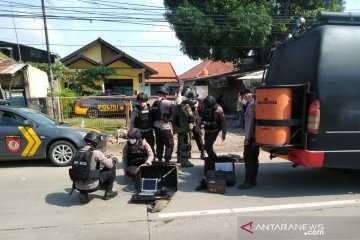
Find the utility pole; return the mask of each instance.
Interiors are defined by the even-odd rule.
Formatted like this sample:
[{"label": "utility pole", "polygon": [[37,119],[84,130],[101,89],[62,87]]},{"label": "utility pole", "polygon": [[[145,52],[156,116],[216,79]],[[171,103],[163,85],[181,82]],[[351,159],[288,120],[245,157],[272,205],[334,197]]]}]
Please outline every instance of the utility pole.
[{"label": "utility pole", "polygon": [[45,9],[44,0],[41,0],[42,6],[43,18],[45,34],[46,44],[47,51],[48,65],[48,79],[50,87],[52,103],[52,107],[55,120],[56,119],[58,119],[58,115],[56,109],[56,103],[54,89],[53,79],[53,75],[51,65],[51,54],[49,46],[49,42],[48,35],[46,19],[45,13]]},{"label": "utility pole", "polygon": [[18,39],[16,26],[15,23],[13,11],[12,4],[11,5],[12,16],[13,22],[15,33],[16,38],[17,42],[18,49],[19,59],[20,63],[22,61],[21,52],[19,43]]}]

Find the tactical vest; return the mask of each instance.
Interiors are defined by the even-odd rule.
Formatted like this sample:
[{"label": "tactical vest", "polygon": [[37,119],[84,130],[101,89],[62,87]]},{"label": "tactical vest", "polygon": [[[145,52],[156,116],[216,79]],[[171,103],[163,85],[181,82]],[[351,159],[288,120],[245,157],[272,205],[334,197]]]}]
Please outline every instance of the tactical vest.
[{"label": "tactical vest", "polygon": [[154,102],[151,108],[151,115],[154,121],[158,121],[162,119],[162,116],[160,108],[161,102],[163,100],[158,100]]},{"label": "tactical vest", "polygon": [[147,109],[145,109],[139,106],[136,106],[137,110],[137,115],[136,115],[134,124],[135,128],[141,129],[145,129],[152,128],[153,124],[152,117],[150,113],[150,106],[151,105],[147,104]]},{"label": "tactical vest", "polygon": [[151,114],[153,121],[158,121],[163,120],[161,121],[169,122],[171,119],[172,111],[170,107],[169,112],[170,113],[162,113],[160,108],[162,100],[158,100],[154,102],[151,108]]},{"label": "tactical vest", "polygon": [[207,130],[211,130],[220,129],[221,127],[221,121],[217,113],[214,112],[218,109],[218,104],[216,104],[211,110],[205,109],[202,116],[202,121],[204,125],[204,129]]},{"label": "tactical vest", "polygon": [[141,165],[145,163],[148,156],[147,151],[144,147],[142,141],[138,141],[137,143],[133,144],[127,143],[127,160],[128,166],[135,166],[139,167]]},{"label": "tactical vest", "polygon": [[84,151],[78,151],[75,156],[72,164],[72,168],[70,169],[69,170],[69,174],[72,181],[76,181],[81,180],[85,181],[87,180],[98,179],[100,175],[100,170],[99,172],[100,164],[97,162],[95,171],[90,169],[91,161],[93,153],[93,149],[88,149]]},{"label": "tactical vest", "polygon": [[176,105],[173,110],[173,117],[172,115],[173,123],[173,127],[174,133],[179,133],[192,130],[195,119],[194,118],[194,109],[195,111],[194,104],[188,99],[186,99],[182,101],[180,105]]}]

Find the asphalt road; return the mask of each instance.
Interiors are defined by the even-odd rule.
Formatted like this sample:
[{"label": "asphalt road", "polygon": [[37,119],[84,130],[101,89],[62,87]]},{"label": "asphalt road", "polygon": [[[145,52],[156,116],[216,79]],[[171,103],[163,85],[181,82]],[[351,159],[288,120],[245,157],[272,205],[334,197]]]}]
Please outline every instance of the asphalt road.
[{"label": "asphalt road", "polygon": [[[117,174],[116,187],[120,194],[115,198],[105,202],[101,198],[104,192],[100,191],[91,194],[90,204],[80,205],[78,201],[78,193],[69,196],[71,184],[68,174],[68,168],[59,168],[43,161],[15,162],[0,162],[0,240],[15,239],[142,239],[183,239],[244,239],[239,236],[240,222],[256,216],[273,216],[280,217],[293,216],[309,218],[316,216],[325,216],[329,219],[338,219],[341,226],[345,226],[353,221],[353,217],[360,218],[360,171],[343,171],[323,169],[312,169],[301,167],[293,169],[289,162],[281,160],[269,160],[267,154],[261,153],[261,160],[258,186],[249,190],[239,190],[235,187],[228,187],[224,195],[193,191],[202,175],[202,160],[193,160],[196,166],[189,169],[180,169],[178,191],[164,210],[158,213],[147,212],[147,205],[129,203],[133,188],[131,183],[126,183],[120,165]],[[242,182],[244,168],[243,163],[236,163],[237,183]],[[358,236],[358,228],[348,230],[349,236],[335,239],[349,239],[351,235]]]}]

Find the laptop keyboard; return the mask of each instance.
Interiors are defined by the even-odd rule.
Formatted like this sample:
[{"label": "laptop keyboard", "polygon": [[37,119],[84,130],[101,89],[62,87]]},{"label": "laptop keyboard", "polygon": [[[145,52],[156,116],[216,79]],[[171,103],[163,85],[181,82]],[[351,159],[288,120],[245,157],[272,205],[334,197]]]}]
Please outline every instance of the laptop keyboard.
[{"label": "laptop keyboard", "polygon": [[142,196],[154,196],[155,194],[155,192],[139,192],[139,194],[137,195]]}]

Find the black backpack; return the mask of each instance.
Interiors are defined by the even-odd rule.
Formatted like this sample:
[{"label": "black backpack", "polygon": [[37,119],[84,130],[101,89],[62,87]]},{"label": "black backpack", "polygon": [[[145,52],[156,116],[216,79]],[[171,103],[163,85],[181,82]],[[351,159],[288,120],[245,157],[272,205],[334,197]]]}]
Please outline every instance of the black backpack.
[{"label": "black backpack", "polygon": [[73,181],[83,180],[98,179],[99,177],[99,172],[98,167],[99,169],[99,163],[97,163],[96,170],[90,170],[91,160],[93,154],[92,149],[88,149],[84,151],[78,151],[75,156],[72,164],[72,168],[70,169],[69,170],[70,179]]}]

